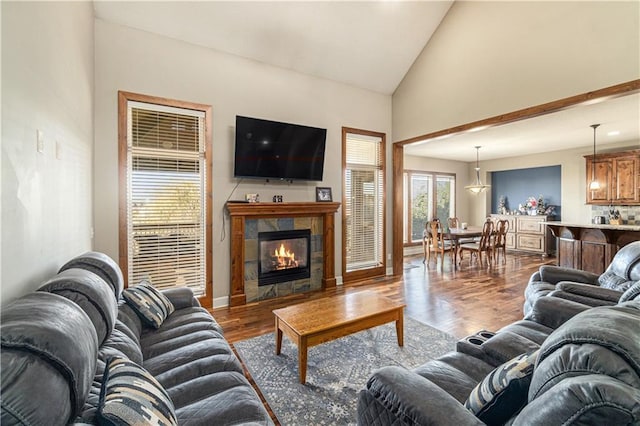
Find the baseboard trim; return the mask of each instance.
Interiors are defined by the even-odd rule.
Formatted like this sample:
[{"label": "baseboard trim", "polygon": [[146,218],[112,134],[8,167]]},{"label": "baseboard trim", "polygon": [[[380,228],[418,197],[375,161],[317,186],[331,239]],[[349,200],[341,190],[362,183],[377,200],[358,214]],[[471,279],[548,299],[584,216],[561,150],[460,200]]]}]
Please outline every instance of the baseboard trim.
[{"label": "baseboard trim", "polygon": [[225,307],[229,306],[229,297],[227,296],[223,296],[225,297],[215,298],[213,300],[213,308],[218,308]]}]

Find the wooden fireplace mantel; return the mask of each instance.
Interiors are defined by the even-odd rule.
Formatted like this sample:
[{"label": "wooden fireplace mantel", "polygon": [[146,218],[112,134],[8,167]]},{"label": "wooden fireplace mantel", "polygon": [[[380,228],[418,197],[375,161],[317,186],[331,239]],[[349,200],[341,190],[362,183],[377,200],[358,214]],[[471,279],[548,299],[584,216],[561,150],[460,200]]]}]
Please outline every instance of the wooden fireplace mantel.
[{"label": "wooden fireplace mantel", "polygon": [[226,206],[231,218],[231,282],[230,306],[246,305],[246,297],[244,285],[244,262],[245,218],[301,217],[323,217],[323,266],[322,289],[336,286],[335,269],[335,224],[334,215],[340,206],[340,202],[307,202],[257,203],[227,202]]}]

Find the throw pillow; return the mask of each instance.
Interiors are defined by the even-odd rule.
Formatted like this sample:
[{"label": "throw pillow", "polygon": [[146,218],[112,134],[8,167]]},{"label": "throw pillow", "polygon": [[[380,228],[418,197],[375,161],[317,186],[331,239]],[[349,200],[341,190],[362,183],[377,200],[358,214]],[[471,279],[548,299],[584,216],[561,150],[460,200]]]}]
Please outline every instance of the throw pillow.
[{"label": "throw pillow", "polygon": [[497,367],[489,374],[473,389],[464,406],[476,415],[480,420],[489,425],[498,424],[503,424],[522,409],[526,402],[534,366],[539,350],[530,353],[522,354]]},{"label": "throw pillow", "polygon": [[147,281],[142,281],[137,285],[130,287],[123,291],[123,297],[126,301],[136,312],[145,323],[157,329],[161,326],[164,321],[175,309],[169,299],[156,289]]},{"label": "throw pillow", "polygon": [[170,426],[178,424],[173,403],[165,390],[152,375],[135,363],[122,357],[113,357],[107,363],[103,377],[103,381],[100,395],[98,411],[98,420],[101,425],[115,425],[119,426],[140,424]]}]

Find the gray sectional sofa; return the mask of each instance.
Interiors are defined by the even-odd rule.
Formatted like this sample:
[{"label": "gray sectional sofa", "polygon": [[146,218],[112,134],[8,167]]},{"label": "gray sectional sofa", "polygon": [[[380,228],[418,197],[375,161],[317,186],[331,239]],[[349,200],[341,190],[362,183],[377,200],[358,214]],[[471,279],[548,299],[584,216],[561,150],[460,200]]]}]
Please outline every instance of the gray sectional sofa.
[{"label": "gray sectional sofa", "polygon": [[457,350],[411,370],[396,366],[385,367],[375,372],[359,395],[357,418],[359,425],[528,425],[640,425],[640,300],[626,302],[613,306],[592,307],[561,298],[543,297],[535,302],[526,317],[494,333],[483,331],[460,341]]},{"label": "gray sectional sofa", "polygon": [[181,425],[269,425],[273,424],[260,399],[244,375],[242,367],[223,335],[221,329],[209,313],[201,307],[188,287],[163,291],[175,309],[157,329],[145,324],[137,313],[122,298],[122,274],[113,260],[101,253],[90,252],[72,260],[36,292],[27,295],[4,307],[1,314],[2,351],[1,356],[1,425],[21,424],[28,425],[98,424],[103,374],[110,359],[124,359],[140,366],[155,378],[172,402],[177,423]]}]

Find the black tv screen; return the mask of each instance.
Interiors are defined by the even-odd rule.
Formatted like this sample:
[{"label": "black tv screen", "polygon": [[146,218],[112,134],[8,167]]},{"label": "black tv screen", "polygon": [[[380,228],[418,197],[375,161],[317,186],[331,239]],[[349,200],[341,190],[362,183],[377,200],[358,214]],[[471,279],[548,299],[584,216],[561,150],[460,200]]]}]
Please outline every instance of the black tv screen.
[{"label": "black tv screen", "polygon": [[324,156],[326,137],[326,129],[246,117],[236,115],[234,177],[288,180],[304,180],[321,181],[323,177]]}]

